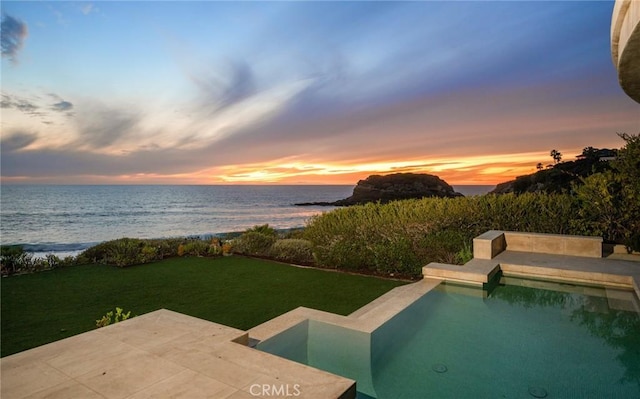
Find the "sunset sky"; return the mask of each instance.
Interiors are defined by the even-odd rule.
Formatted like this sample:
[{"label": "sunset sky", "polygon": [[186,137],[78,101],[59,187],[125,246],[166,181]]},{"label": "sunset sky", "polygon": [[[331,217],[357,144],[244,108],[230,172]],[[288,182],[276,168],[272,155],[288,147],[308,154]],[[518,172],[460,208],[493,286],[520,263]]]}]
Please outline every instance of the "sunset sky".
[{"label": "sunset sky", "polygon": [[2,2],[1,165],[2,183],[139,184],[353,183],[371,174],[407,171],[436,174],[451,184],[494,184],[534,171],[537,162],[550,163],[549,150],[558,149],[570,160],[586,146],[618,148],[624,145],[615,132],[640,133],[640,106],[621,92],[611,59],[609,34],[613,1],[475,2],[189,2],[167,1],[112,2]]}]

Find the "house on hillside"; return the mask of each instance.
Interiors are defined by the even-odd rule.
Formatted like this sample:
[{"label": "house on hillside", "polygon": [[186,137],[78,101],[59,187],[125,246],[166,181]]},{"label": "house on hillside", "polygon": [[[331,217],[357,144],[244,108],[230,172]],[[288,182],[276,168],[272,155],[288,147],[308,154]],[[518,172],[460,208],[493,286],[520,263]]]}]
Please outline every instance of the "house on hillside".
[{"label": "house on hillside", "polygon": [[615,160],[617,156],[617,149],[608,149],[592,149],[592,151],[588,151],[585,149],[582,154],[576,156],[576,160],[581,160],[591,158],[604,162]]}]

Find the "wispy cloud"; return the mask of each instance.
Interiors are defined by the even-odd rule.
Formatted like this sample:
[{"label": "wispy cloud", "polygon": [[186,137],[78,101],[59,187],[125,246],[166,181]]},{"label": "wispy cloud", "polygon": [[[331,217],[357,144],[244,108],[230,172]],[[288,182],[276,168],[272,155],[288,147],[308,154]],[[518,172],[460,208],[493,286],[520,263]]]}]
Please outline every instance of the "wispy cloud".
[{"label": "wispy cloud", "polygon": [[95,4],[89,3],[81,6],[81,10],[82,14],[87,15],[91,14],[94,10],[95,10],[94,5]]},{"label": "wispy cloud", "polygon": [[37,135],[33,133],[19,132],[13,132],[7,137],[1,139],[0,146],[3,152],[13,152],[17,151],[26,147],[32,143],[37,139]]},{"label": "wispy cloud", "polygon": [[73,104],[71,102],[65,101],[60,101],[60,102],[53,104],[52,107],[53,110],[62,112],[71,110],[73,108]]},{"label": "wispy cloud", "polygon": [[77,110],[77,118],[78,138],[74,145],[83,148],[106,150],[112,145],[123,139],[129,135],[134,134],[136,125],[140,122],[140,115],[135,111],[126,109],[123,107],[116,107],[95,101],[90,101]]},{"label": "wispy cloud", "polygon": [[[236,70],[235,76],[216,99],[209,103],[198,100],[186,104],[185,108],[189,109],[189,117],[173,118],[166,124],[171,124],[174,131],[169,133],[161,145],[168,147],[186,149],[195,149],[225,140],[229,137],[239,135],[246,130],[253,131],[268,122],[279,117],[283,112],[287,112],[289,106],[313,81],[309,79],[300,79],[277,83],[258,91],[251,88],[253,85],[247,71],[243,68]],[[242,77],[246,77],[250,82],[244,81]]]},{"label": "wispy cloud", "polygon": [[0,108],[11,108],[13,105],[11,97],[5,94],[2,94],[0,102]]},{"label": "wispy cloud", "polygon": [[58,25],[65,26],[63,27],[67,27],[69,26],[69,22],[66,18],[64,14],[58,9],[51,5],[48,5],[48,8],[55,18]]},{"label": "wispy cloud", "polygon": [[40,117],[44,113],[40,111],[41,107],[33,100],[18,96],[2,93],[2,99],[0,103],[1,108],[10,109],[12,108],[30,116],[36,116]]},{"label": "wispy cloud", "polygon": [[55,93],[49,93],[48,95],[55,102],[52,104],[50,104],[49,109],[58,113],[64,113],[67,117],[71,117],[75,116],[74,109],[74,104],[71,102],[64,99],[59,95]]},{"label": "wispy cloud", "polygon": [[46,101],[46,96],[42,96],[38,95],[25,97],[16,95],[11,93],[2,93],[2,98],[0,102],[0,107],[4,109],[14,109],[26,115],[40,120],[51,116],[53,111],[56,113],[64,113],[68,116],[73,116],[73,111],[74,105],[70,102],[63,99],[58,95],[51,93],[48,95],[56,102],[52,103]]},{"label": "wispy cloud", "polygon": [[16,64],[19,51],[21,50],[28,35],[28,28],[26,23],[7,14],[2,15],[1,30],[1,53],[3,57],[7,57],[12,63]]},{"label": "wispy cloud", "polygon": [[254,94],[256,90],[252,69],[247,63],[242,62],[232,63],[231,69],[230,78],[221,93],[218,101],[220,109],[241,101]]},{"label": "wispy cloud", "polygon": [[235,61],[228,64],[226,70],[221,70],[210,68],[206,70],[192,71],[188,74],[190,78],[202,92],[204,105],[215,112],[244,100],[256,92],[256,86],[252,69],[246,62],[240,61]]}]

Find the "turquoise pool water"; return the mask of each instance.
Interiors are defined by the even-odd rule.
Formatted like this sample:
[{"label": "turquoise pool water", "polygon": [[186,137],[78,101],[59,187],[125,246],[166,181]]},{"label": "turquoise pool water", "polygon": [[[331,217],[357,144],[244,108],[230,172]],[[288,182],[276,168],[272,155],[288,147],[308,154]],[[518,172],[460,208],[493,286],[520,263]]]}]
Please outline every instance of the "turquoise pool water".
[{"label": "turquoise pool water", "polygon": [[370,334],[312,320],[303,322],[280,334],[258,344],[258,349],[357,380],[358,398],[542,398],[640,398],[640,320],[638,299],[633,292],[517,279],[502,278],[498,285],[488,290],[443,285],[428,293]]}]

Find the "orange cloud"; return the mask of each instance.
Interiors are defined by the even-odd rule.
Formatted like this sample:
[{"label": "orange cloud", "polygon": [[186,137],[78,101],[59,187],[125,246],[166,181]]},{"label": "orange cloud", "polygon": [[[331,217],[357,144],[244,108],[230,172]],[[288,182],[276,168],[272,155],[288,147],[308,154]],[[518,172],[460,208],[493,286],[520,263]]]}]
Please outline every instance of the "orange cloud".
[{"label": "orange cloud", "polygon": [[496,154],[488,156],[444,157],[428,159],[415,159],[399,161],[388,161],[312,163],[297,162],[290,159],[277,160],[263,163],[225,166],[208,171],[200,176],[216,176],[211,183],[217,179],[226,183],[261,183],[292,184],[296,183],[355,184],[357,180],[372,174],[384,174],[402,172],[427,173],[435,174],[452,184],[495,184],[512,179],[517,176],[534,172],[536,163],[548,160],[549,156],[546,152],[529,152],[510,154]]}]

